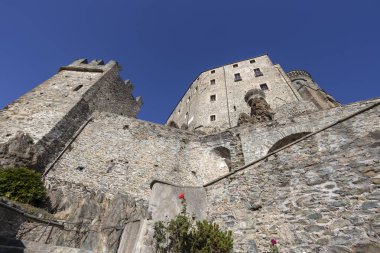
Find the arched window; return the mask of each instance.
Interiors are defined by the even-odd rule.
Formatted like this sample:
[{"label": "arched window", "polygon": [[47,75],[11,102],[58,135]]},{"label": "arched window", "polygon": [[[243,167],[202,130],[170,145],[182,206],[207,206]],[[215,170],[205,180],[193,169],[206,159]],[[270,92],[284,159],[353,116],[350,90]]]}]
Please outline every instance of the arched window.
[{"label": "arched window", "polygon": [[283,138],[278,141],[269,149],[268,154],[285,146],[290,143],[303,137],[311,133],[309,132],[301,132],[299,133],[295,133],[287,136]]}]

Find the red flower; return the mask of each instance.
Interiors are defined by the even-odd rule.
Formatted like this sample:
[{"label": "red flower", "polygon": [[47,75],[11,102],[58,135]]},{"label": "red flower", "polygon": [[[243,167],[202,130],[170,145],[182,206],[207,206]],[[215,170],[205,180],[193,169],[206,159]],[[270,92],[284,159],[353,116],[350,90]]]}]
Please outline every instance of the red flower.
[{"label": "red flower", "polygon": [[184,193],[180,193],[178,196],[179,199],[185,199],[185,197]]},{"label": "red flower", "polygon": [[273,246],[277,244],[277,241],[275,239],[271,239],[271,243]]}]

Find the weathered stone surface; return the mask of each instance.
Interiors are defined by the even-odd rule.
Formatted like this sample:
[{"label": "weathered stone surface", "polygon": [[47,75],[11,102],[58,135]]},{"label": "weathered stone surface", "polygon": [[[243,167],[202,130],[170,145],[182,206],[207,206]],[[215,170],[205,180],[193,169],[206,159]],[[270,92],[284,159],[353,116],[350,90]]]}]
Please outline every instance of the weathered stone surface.
[{"label": "weathered stone surface", "polygon": [[[210,218],[226,229],[230,229],[234,232],[235,242],[234,252],[247,252],[249,248],[248,238],[254,238],[260,252],[266,252],[271,238],[277,238],[282,252],[356,252],[361,247],[370,250],[367,246],[357,246],[364,241],[375,240],[373,248],[377,247],[376,239],[380,234],[379,208],[377,198],[380,189],[373,181],[373,176],[363,174],[363,167],[367,171],[378,171],[378,160],[379,148],[372,145],[376,140],[369,133],[378,127],[378,115],[380,108],[377,107],[337,125],[280,152],[271,158],[207,187],[209,203],[208,209]],[[248,208],[248,203],[259,203],[263,205],[261,209],[253,211]],[[230,216],[234,217],[235,222],[231,223]],[[243,137],[243,150],[245,145]]]}]

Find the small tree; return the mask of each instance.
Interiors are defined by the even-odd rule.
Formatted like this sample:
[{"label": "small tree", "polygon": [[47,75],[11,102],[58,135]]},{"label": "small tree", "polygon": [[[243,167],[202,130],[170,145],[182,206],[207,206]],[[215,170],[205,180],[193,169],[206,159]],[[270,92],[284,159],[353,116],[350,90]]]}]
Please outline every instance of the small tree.
[{"label": "small tree", "polygon": [[4,196],[12,200],[20,202],[37,206],[45,202],[47,198],[45,189],[43,184],[41,180],[41,176],[38,172],[25,168],[13,168],[11,169],[0,169],[0,196]]},{"label": "small tree", "polygon": [[154,236],[156,248],[156,252],[161,253],[226,253],[231,252],[233,245],[233,241],[231,231],[221,231],[218,225],[209,222],[205,220],[203,221],[199,221],[194,225],[190,216],[186,211],[187,206],[184,194],[180,194],[178,199],[181,199],[182,207],[181,212],[170,221],[165,223],[161,221],[155,223],[154,228]]}]

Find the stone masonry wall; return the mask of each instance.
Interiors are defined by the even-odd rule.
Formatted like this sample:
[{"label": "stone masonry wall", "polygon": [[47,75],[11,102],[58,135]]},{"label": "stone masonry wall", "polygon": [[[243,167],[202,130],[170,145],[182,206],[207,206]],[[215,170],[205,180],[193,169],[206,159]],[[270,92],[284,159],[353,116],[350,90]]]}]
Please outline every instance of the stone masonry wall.
[{"label": "stone masonry wall", "polygon": [[252,125],[248,124],[238,128],[231,129],[230,131],[240,135],[242,147],[244,153],[245,163],[251,162],[267,154],[271,147],[280,140],[292,134],[311,132],[315,131],[335,122],[340,119],[364,108],[376,102],[380,101],[380,99],[374,99],[355,103],[342,107],[337,107],[329,110],[319,111],[315,111],[307,114],[299,115],[294,117],[278,118],[274,121],[266,123],[260,123]]},{"label": "stone masonry wall", "polygon": [[225,159],[212,150],[217,146],[223,145],[230,149],[235,149],[228,140],[216,145],[207,143],[200,137],[193,133],[108,113],[98,113],[93,116],[94,120],[88,124],[48,174],[46,180],[54,179],[65,180],[75,183],[79,183],[93,189],[119,191],[148,199],[150,194],[149,185],[154,179],[158,179],[184,185],[201,185],[205,182],[228,172],[229,168]]},{"label": "stone masonry wall", "polygon": [[234,252],[258,252],[268,252],[271,238],[275,238],[279,241],[280,251],[285,253],[320,252],[380,252],[380,217],[379,213],[380,187],[380,131],[379,124],[380,107],[378,106],[370,110],[313,136],[276,154],[261,162],[207,187],[209,218],[218,223],[224,228],[232,230],[235,240]]}]

